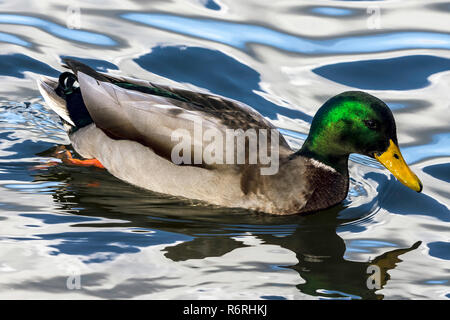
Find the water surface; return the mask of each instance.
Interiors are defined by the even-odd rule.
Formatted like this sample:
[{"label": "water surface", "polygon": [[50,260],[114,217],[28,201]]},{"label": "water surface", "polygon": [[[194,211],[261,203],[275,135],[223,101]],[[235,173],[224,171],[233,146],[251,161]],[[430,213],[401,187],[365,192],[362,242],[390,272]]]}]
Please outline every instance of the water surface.
[{"label": "water surface", "polygon": [[[145,4],[138,1],[106,1],[100,5],[90,1],[78,1],[69,6],[58,1],[22,1],[0,1],[0,298],[59,299],[63,298],[190,299],[448,299],[450,295],[450,160],[450,105],[448,97],[450,78],[450,40],[449,7],[446,1],[409,2],[393,1],[247,1],[213,0],[155,1]],[[46,108],[34,82],[40,74],[56,77],[61,70],[60,57],[75,57],[99,70],[222,95],[245,103],[256,109],[278,126],[295,149],[301,146],[316,110],[331,96],[346,90],[364,90],[386,101],[396,117],[399,142],[405,158],[425,185],[421,195],[404,187],[376,162],[363,156],[352,155],[350,163],[351,185],[347,199],[336,207],[307,216],[274,217],[240,210],[201,206],[196,203],[141,190],[118,180],[103,170],[62,165],[44,167],[56,145],[69,143],[58,117]],[[379,288],[368,285],[371,265],[379,269]]]}]

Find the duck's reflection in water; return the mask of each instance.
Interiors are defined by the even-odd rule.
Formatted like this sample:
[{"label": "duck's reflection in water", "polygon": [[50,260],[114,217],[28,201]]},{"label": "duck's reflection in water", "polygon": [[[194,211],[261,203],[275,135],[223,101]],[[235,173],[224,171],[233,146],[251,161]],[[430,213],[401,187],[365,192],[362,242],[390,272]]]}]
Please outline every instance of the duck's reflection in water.
[{"label": "duck's reflection in water", "polygon": [[118,180],[103,170],[60,166],[31,171],[35,181],[58,181],[62,183],[53,189],[52,196],[63,211],[85,216],[119,219],[121,222],[105,223],[93,223],[85,222],[72,227],[94,227],[99,228],[122,227],[157,230],[181,235],[185,239],[192,239],[165,248],[164,255],[174,262],[223,256],[234,249],[247,246],[242,242],[235,240],[236,235],[251,233],[266,244],[276,245],[294,252],[298,261],[296,265],[285,267],[297,271],[304,281],[296,287],[303,293],[314,296],[341,298],[383,299],[383,295],[378,292],[389,280],[388,271],[394,269],[401,260],[399,256],[418,247],[420,242],[416,243],[409,248],[397,249],[384,253],[367,262],[350,261],[345,259],[346,244],[336,231],[341,224],[348,221],[338,218],[339,212],[345,208],[341,205],[314,215],[280,217],[252,213],[239,210],[225,209],[208,207],[170,197],[159,195],[139,189]]}]

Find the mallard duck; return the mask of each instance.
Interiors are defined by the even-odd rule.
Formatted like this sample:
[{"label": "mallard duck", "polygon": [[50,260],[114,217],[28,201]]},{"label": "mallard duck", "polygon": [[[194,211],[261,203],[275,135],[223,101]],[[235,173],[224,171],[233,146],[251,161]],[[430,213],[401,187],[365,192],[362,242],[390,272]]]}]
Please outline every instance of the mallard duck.
[{"label": "mallard duck", "polygon": [[[423,185],[405,162],[398,147],[395,121],[392,113],[383,101],[367,93],[359,91],[350,91],[339,94],[326,101],[313,118],[309,134],[301,149],[294,152],[273,124],[252,108],[239,102],[208,93],[200,93],[159,85],[146,81],[97,72],[84,64],[73,59],[63,59],[64,66],[72,71],[61,73],[58,80],[42,76],[38,82],[39,90],[47,103],[61,118],[74,150],[85,159],[73,159],[72,163],[91,165],[104,168],[117,178],[142,188],[220,206],[240,208],[281,215],[313,212],[333,206],[345,199],[349,188],[348,158],[351,153],[358,153],[378,160],[403,184],[420,193]],[[245,162],[252,157],[248,136],[245,137],[244,157],[246,161],[240,163],[211,161],[204,154],[196,155],[194,151],[206,140],[194,136],[196,122],[220,135],[233,130],[243,133],[253,129],[273,133],[275,137],[266,138],[270,155],[277,155],[277,171],[267,175],[261,170],[268,167],[267,161]],[[179,148],[180,138],[195,137],[186,144],[191,148],[178,150],[178,160],[174,161],[174,149]],[[218,160],[222,160],[223,142],[210,155],[221,154]],[[239,156],[237,147],[232,147],[233,156]],[[190,156],[198,161],[189,161]],[[179,133],[174,140],[174,133]]]}]

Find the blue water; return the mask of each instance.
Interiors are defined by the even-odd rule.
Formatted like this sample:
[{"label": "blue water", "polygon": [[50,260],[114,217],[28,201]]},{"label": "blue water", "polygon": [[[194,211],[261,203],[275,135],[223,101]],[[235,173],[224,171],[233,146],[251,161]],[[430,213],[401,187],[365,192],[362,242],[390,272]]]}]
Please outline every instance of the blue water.
[{"label": "blue water", "polygon": [[[438,1],[417,2],[413,4],[388,1],[334,1],[321,5],[315,1],[265,1],[199,0],[141,3],[132,1],[78,2],[69,6],[58,1],[22,1],[0,3],[0,298],[51,299],[73,298],[202,299],[448,299],[450,295],[450,210],[450,107],[448,96],[450,77],[449,5]],[[375,160],[352,154],[350,163],[351,183],[348,199],[333,208],[307,216],[275,217],[234,209],[204,207],[193,202],[140,190],[115,178],[103,170],[59,165],[46,167],[56,146],[69,143],[58,117],[46,107],[34,82],[41,74],[55,77],[60,73],[60,57],[75,57],[100,71],[126,75],[193,90],[207,91],[246,103],[272,121],[295,149],[299,148],[307,135],[314,113],[331,96],[346,90],[364,90],[384,100],[394,112],[402,154],[425,185],[420,195],[402,186]],[[369,287],[370,267],[379,267],[377,288]],[[374,25],[374,10],[381,12]],[[72,286],[74,278],[80,286]]]}]

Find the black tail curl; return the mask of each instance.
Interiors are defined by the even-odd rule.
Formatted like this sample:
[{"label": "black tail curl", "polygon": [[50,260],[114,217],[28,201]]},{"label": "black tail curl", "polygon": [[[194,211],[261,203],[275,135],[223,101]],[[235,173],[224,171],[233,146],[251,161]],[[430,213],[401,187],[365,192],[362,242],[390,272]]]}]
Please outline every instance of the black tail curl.
[{"label": "black tail curl", "polygon": [[76,88],[75,86],[74,88],[74,84],[77,80],[77,78],[73,73],[69,72],[65,72],[59,75],[58,86],[55,90],[56,93],[62,98],[66,100],[67,96],[73,93]]},{"label": "black tail curl", "polygon": [[90,124],[93,122],[91,117],[87,109],[83,100],[81,92],[80,87],[75,85],[78,80],[74,73],[68,72],[64,72],[60,74],[57,87],[55,90],[56,94],[62,98],[66,101],[66,107],[68,111],[69,115],[75,126],[71,131],[71,133],[78,129]]}]

